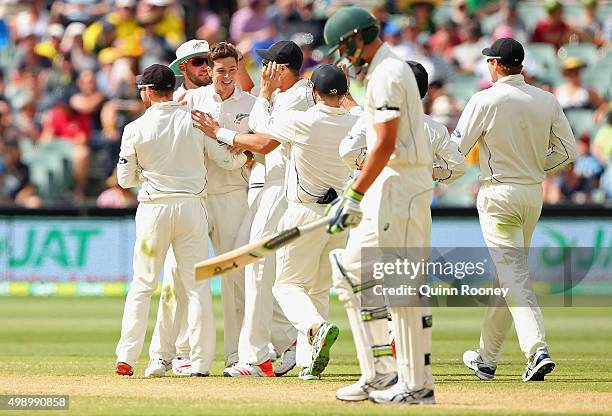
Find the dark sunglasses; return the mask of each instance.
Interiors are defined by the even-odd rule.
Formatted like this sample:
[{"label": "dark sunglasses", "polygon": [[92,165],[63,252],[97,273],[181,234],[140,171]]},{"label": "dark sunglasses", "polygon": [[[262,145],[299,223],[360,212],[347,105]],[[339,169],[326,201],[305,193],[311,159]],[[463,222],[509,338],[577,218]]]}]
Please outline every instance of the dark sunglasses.
[{"label": "dark sunglasses", "polygon": [[196,57],[189,60],[190,64],[195,67],[199,67],[205,65],[205,64],[208,65],[208,61],[207,58],[201,57]]}]

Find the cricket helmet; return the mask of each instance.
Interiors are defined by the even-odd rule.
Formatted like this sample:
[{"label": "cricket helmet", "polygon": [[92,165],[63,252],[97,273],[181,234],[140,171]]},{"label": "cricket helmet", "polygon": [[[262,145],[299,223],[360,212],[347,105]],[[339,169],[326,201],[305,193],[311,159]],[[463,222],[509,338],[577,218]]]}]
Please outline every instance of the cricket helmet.
[{"label": "cricket helmet", "polygon": [[378,37],[380,29],[377,21],[375,17],[365,9],[359,7],[352,6],[348,7],[344,7],[335,12],[327,21],[324,28],[324,38],[327,45],[331,47],[329,54],[334,53],[342,43],[348,47],[345,56],[352,56],[356,51],[357,45],[354,38],[360,32],[363,40],[366,45],[372,42]]}]

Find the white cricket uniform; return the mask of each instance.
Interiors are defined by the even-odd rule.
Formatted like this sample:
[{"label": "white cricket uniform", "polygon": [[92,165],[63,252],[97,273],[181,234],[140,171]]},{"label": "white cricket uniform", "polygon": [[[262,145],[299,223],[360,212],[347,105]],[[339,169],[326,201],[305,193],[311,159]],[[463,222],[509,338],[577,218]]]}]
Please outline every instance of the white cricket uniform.
[{"label": "white cricket uniform", "polygon": [[[397,252],[387,253],[401,258],[427,255],[431,242],[431,218],[430,207],[432,196],[432,146],[425,134],[422,106],[416,80],[410,67],[385,43],[378,49],[368,67],[364,112],[367,149],[372,149],[377,139],[374,125],[399,118],[395,150],[386,166],[366,193],[362,201],[363,218],[360,224],[351,231],[349,241],[339,262],[354,284],[361,284],[361,251],[363,247],[381,247],[398,248]],[[389,308],[396,331],[396,361],[399,382],[405,382],[410,389],[418,390],[434,381],[425,379],[425,357],[422,338],[430,336],[430,330],[423,328],[421,307],[394,306],[392,302]],[[365,329],[360,323],[359,305],[352,288],[336,278],[335,272],[334,281],[340,297],[345,303],[355,338],[364,343],[371,337],[375,345],[388,343],[386,322],[379,320],[368,336],[364,334]],[[388,373],[395,370],[393,360],[385,350],[385,356],[373,362],[371,353],[362,349],[358,353],[362,374],[366,381],[374,377],[376,373]]]},{"label": "white cricket uniform", "polygon": [[[483,182],[477,198],[477,205],[482,232],[496,266],[499,284],[511,290],[503,305],[494,305],[487,310],[482,329],[479,353],[485,362],[496,366],[504,339],[513,319],[521,348],[527,358],[546,345],[543,318],[530,282],[526,255],[531,242],[532,235],[540,215],[543,201],[542,185],[546,172],[555,170],[573,161],[576,156],[575,139],[560,105],[553,95],[538,88],[526,84],[522,75],[511,75],[500,79],[490,88],[474,95],[467,104],[453,133],[453,140],[457,141],[461,152],[466,156],[475,144],[479,142],[481,178]],[[512,256],[511,265],[501,257]]]},{"label": "white cricket uniform", "polygon": [[[283,143],[290,145],[290,155],[286,173],[285,190],[288,206],[278,225],[278,230],[306,224],[322,217],[327,203],[317,203],[332,187],[339,196],[350,178],[351,170],[344,164],[337,151],[340,142],[358,118],[341,109],[318,104],[304,112],[287,111],[272,119],[268,127],[271,135]],[[329,290],[332,284],[329,252],[344,245],[346,238],[343,234],[331,235],[321,229],[283,247],[276,252],[276,281],[273,288],[274,297],[287,317],[306,341],[309,328],[315,325],[327,321],[329,305]],[[312,352],[309,343],[298,342],[300,359],[298,365],[304,367],[309,365]]]},{"label": "white cricket uniform", "polygon": [[[457,144],[451,139],[447,129],[444,125],[436,121],[426,114],[423,114],[425,133],[431,143],[435,161],[433,169],[432,178],[437,181],[448,184],[453,182],[465,174],[465,157],[459,152]],[[366,128],[362,110],[358,107],[353,107],[350,112],[360,117],[349,133],[340,143],[339,152],[345,163],[352,169],[357,170],[361,169],[367,155],[367,148],[365,136]]]},{"label": "white cricket uniform", "polygon": [[[136,215],[136,239],[133,264],[134,276],[126,301],[122,325],[121,337],[116,350],[118,360],[133,365],[141,353],[147,327],[150,299],[157,287],[159,274],[169,247],[173,247],[180,279],[176,283],[175,292],[179,303],[188,301],[188,322],[192,372],[208,372],[214,356],[215,336],[209,282],[196,282],[193,265],[207,252],[207,240],[208,224],[205,204],[207,167],[204,155],[225,169],[234,169],[245,164],[246,157],[232,155],[227,149],[209,145],[208,139],[198,130],[193,127],[190,112],[177,102],[170,101],[153,105],[139,118],[125,127],[123,135],[117,172],[119,185],[125,188],[141,185],[138,196],[140,202]],[[213,332],[208,332],[204,329],[213,327]]]},{"label": "white cricket uniform", "polygon": [[[275,256],[269,256],[245,267],[245,316],[239,342],[239,360],[244,363],[259,364],[267,360],[269,356],[268,344],[271,343],[279,353],[284,352],[296,339],[297,334],[295,329],[287,319],[273,297],[272,290],[276,275],[276,263]],[[290,148],[290,144],[283,143],[265,156],[265,183],[255,203],[256,213],[252,224],[249,241],[254,242],[276,232],[279,222],[287,207],[287,203],[284,193],[284,183],[287,160]],[[249,124],[252,131],[261,134],[270,134],[268,127],[271,117],[281,115],[290,110],[304,111],[315,105],[306,79],[300,79],[290,88],[283,92],[276,90],[269,101],[258,97],[251,113]]]},{"label": "white cricket uniform", "polygon": [[[232,170],[222,169],[209,163],[207,178],[207,206],[209,217],[209,234],[215,253],[220,254],[235,249],[241,224],[244,220],[250,218],[247,199],[248,179],[248,172],[242,167]],[[189,90],[185,98],[189,107],[211,114],[219,123],[220,127],[242,133],[248,132],[248,119],[255,97],[236,86],[233,95],[223,101],[215,91],[213,84],[205,87]],[[230,362],[237,362],[237,352],[238,340],[244,312],[244,275],[242,270],[235,270],[224,276],[221,283],[224,325],[224,349],[226,360]],[[173,327],[174,321],[163,318],[173,314],[160,308],[158,315],[158,325],[161,338]],[[176,268],[170,252],[166,262],[165,275],[174,277],[164,280],[163,294],[167,292],[172,281],[176,279]],[[176,344],[176,355],[180,357],[185,356],[188,351],[187,338],[184,331],[180,331]],[[177,305],[176,318],[183,329],[187,312]],[[166,351],[157,351],[158,344],[151,342],[151,357],[165,355]],[[227,148],[226,144],[221,144],[215,140],[209,139],[211,147]],[[169,301],[162,304],[172,306],[172,297]],[[154,335],[159,333],[155,330]]]}]

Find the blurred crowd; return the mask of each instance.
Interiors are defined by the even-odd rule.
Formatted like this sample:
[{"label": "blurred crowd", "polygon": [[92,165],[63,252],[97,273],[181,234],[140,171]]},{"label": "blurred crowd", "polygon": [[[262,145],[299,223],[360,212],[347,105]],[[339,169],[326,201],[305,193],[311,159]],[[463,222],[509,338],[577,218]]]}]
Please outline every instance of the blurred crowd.
[{"label": "blurred crowd", "polygon": [[[502,0],[358,0],[249,0],[227,1],[203,0],[0,0],[0,206],[36,207],[93,204],[103,207],[128,207],[136,204],[133,193],[119,188],[114,174],[123,127],[143,112],[134,77],[152,63],[170,63],[175,57],[175,49],[187,39],[205,39],[211,44],[228,39],[242,51],[255,84],[258,80],[258,59],[253,50],[267,47],[279,38],[295,40],[304,53],[303,75],[307,75],[316,65],[327,60],[322,32],[327,17],[338,7],[354,3],[369,8],[382,23],[382,36],[402,58],[420,61],[429,72],[430,90],[424,101],[425,111],[452,131],[465,104],[475,92],[491,85],[481,50],[499,37],[514,37],[526,46],[525,74],[528,81],[555,94],[565,110],[578,142],[579,157],[571,169],[548,178],[544,185],[546,204],[612,202],[612,55],[612,2],[600,0],[532,1]],[[468,156],[470,166],[464,178],[450,186],[436,188],[435,206],[473,206],[478,185],[478,148]],[[358,81],[351,84],[355,97],[363,93],[363,85]]]}]

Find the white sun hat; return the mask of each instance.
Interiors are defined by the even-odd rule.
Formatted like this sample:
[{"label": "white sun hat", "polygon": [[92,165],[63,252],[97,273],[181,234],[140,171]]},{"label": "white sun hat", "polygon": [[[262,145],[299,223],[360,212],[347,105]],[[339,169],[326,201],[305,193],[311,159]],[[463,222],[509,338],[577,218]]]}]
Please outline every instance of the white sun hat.
[{"label": "white sun hat", "polygon": [[194,57],[198,56],[202,56],[206,57],[209,53],[209,43],[205,40],[192,39],[182,44],[177,48],[176,53],[177,58],[172,62],[169,66],[176,75],[182,75],[178,67],[182,63]]}]

